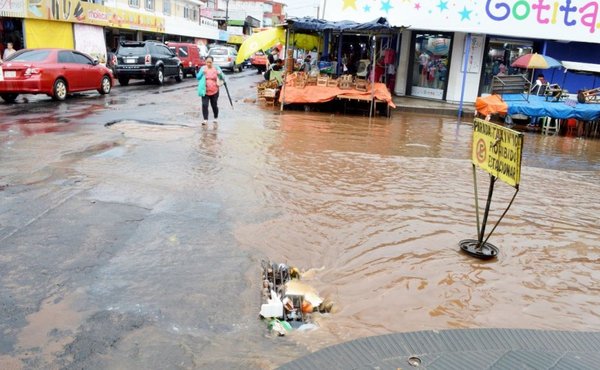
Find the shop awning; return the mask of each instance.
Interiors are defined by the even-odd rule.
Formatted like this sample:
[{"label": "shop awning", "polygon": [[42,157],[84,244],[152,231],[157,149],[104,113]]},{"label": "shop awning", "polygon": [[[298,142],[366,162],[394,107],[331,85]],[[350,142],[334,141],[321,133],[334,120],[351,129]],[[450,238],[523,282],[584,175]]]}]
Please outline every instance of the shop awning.
[{"label": "shop awning", "polygon": [[570,71],[577,72],[579,72],[600,73],[600,64],[582,63],[578,62],[566,61],[562,61],[562,64],[564,68]]},{"label": "shop awning", "polygon": [[298,32],[320,32],[330,30],[336,32],[360,32],[391,33],[405,28],[391,27],[386,18],[381,17],[369,22],[364,23],[360,23],[352,21],[338,21],[334,22],[308,17],[302,18],[289,18],[287,21],[288,28],[293,31]]}]

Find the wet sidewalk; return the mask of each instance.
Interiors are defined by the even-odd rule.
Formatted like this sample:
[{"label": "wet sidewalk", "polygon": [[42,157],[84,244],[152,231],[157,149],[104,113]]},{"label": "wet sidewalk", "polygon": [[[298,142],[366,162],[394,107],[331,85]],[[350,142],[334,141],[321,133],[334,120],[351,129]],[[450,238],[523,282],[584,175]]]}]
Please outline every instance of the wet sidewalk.
[{"label": "wet sidewalk", "polygon": [[[393,100],[397,107],[393,112],[410,112],[434,114],[439,115],[458,116],[459,108],[459,104],[450,103],[450,102],[427,99],[404,96],[393,96]],[[464,118],[473,118],[475,113],[474,103],[468,102],[464,102],[462,109]]]}]

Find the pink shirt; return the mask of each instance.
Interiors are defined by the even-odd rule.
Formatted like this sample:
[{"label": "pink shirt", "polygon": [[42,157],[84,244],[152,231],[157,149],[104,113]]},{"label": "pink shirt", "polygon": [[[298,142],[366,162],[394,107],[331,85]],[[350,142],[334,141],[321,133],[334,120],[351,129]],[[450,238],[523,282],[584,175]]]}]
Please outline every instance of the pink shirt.
[{"label": "pink shirt", "polygon": [[218,73],[217,69],[213,67],[214,68],[205,68],[204,72],[206,81],[206,95],[211,96],[216,94],[219,90],[219,86],[217,85]]}]

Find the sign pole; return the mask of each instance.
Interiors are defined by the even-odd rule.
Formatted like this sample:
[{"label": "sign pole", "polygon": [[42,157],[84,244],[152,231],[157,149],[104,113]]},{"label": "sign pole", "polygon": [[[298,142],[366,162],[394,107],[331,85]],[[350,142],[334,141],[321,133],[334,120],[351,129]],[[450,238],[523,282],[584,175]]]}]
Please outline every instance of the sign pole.
[{"label": "sign pole", "polygon": [[494,175],[490,175],[490,183],[488,192],[488,196],[485,209],[481,226],[481,230],[478,236],[479,237],[478,244],[478,249],[482,249],[483,245],[483,237],[485,234],[485,230],[489,213],[494,189],[494,185],[497,179]]},{"label": "sign pole", "polygon": [[472,167],[473,169],[474,188],[475,202],[476,218],[477,226],[478,240],[481,241],[482,239],[481,231],[480,227],[479,210],[478,196],[477,181],[476,171],[476,167],[473,163]]}]

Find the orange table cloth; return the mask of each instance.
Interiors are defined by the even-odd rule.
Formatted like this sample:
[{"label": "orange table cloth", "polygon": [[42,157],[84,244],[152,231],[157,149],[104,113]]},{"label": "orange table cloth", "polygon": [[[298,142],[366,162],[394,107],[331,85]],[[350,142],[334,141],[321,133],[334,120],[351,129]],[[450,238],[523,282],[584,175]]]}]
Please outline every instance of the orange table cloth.
[{"label": "orange table cloth", "polygon": [[[353,89],[341,89],[337,87],[311,86],[306,86],[302,88],[289,85],[285,85],[285,92],[280,93],[280,102],[282,98],[286,104],[301,103],[322,103],[330,101],[341,95],[348,99],[355,97],[362,100],[369,100],[372,94],[371,90],[366,92]],[[385,84],[381,83],[375,83],[374,96],[376,99],[387,102],[390,107],[394,108],[396,107],[392,100],[392,97]]]},{"label": "orange table cloth", "polygon": [[494,94],[496,95],[492,95],[484,97],[479,97],[476,99],[475,106],[477,112],[484,116],[487,116],[493,114],[506,114],[508,111],[508,106],[502,99],[500,95]]}]

